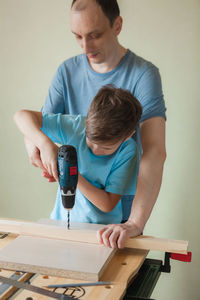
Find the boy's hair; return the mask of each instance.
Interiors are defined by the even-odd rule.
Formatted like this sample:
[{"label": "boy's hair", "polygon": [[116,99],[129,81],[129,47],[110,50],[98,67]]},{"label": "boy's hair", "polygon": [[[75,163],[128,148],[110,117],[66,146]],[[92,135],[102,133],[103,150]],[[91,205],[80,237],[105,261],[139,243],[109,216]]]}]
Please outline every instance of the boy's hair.
[{"label": "boy's hair", "polygon": [[86,122],[86,136],[90,141],[94,142],[107,142],[116,143],[122,140],[124,140],[131,135],[136,128],[139,123],[141,117],[142,111],[142,107],[140,103],[128,90],[124,90],[120,88],[115,88],[111,84],[100,89],[91,104],[87,115]]},{"label": "boy's hair", "polygon": [[[93,0],[96,1],[101,8],[103,12],[108,19],[112,27],[113,24],[115,20],[120,14],[120,10],[118,5],[117,0]],[[77,10],[81,10],[85,9],[85,6],[81,5],[81,2],[80,5],[77,5],[75,9]],[[71,5],[71,9],[76,2],[80,2],[79,0],[73,0]]]}]

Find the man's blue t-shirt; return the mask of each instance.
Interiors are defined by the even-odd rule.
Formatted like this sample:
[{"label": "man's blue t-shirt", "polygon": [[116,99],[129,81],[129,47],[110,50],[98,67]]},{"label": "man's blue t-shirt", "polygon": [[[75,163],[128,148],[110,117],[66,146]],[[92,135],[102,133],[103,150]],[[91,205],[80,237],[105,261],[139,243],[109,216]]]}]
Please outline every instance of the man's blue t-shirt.
[{"label": "man's blue t-shirt", "polygon": [[[79,115],[78,116],[58,114],[44,114],[42,131],[52,139],[55,143],[73,145],[77,151],[79,173],[93,185],[108,192],[123,195],[130,195],[135,194],[137,178],[137,167],[138,153],[136,144],[134,140],[130,139],[122,143],[118,149],[112,155],[96,156],[87,145],[85,133],[85,121],[86,117]],[[103,212],[94,205],[77,189],[76,193],[75,204],[70,215],[72,222],[80,222],[106,224],[111,223],[120,223],[122,220],[122,214],[121,199],[112,211],[107,213]],[[67,216],[67,212],[64,208],[61,201],[60,189],[58,189],[56,202],[50,218],[66,220]]]},{"label": "man's blue t-shirt", "polygon": [[[90,104],[100,88],[108,84],[113,84],[115,87],[129,90],[141,103],[143,110],[141,122],[154,117],[161,117],[165,118],[165,107],[159,71],[152,63],[147,61],[128,50],[126,54],[117,67],[111,71],[106,73],[98,73],[91,69],[85,54],[82,54],[71,58],[63,62],[59,67],[52,81],[46,101],[42,111],[44,112],[70,114],[76,115],[79,114],[86,116],[89,108]],[[133,197],[134,196],[125,196],[122,200],[123,218],[124,220],[128,219],[130,213]],[[140,138],[140,131],[138,126],[136,133],[133,138],[136,140],[140,155],[142,154],[142,148]]]}]

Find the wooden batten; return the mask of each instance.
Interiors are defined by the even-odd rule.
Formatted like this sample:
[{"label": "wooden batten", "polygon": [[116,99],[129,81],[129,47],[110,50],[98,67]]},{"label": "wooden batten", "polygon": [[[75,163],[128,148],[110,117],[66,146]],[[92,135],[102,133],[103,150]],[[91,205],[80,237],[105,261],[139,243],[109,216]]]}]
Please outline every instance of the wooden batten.
[{"label": "wooden batten", "polygon": [[[42,224],[31,222],[12,220],[4,219],[0,219],[0,231],[5,232],[9,232],[21,235],[34,236],[48,238],[65,240],[88,243],[98,244],[96,230],[84,229],[75,229],[67,230],[66,227],[60,226]],[[160,251],[177,253],[186,254],[188,249],[188,242],[180,240],[164,239],[148,236],[137,236],[139,237],[130,238],[125,242],[125,247],[130,248],[142,249],[147,250],[155,250]]]}]

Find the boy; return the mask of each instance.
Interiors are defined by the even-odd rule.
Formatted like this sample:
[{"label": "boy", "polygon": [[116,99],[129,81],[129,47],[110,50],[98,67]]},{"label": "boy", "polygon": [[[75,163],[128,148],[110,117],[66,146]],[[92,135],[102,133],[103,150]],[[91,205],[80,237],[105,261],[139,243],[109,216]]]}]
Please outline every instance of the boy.
[{"label": "boy", "polygon": [[[120,223],[123,217],[120,199],[122,195],[133,195],[136,189],[138,160],[137,151],[137,146],[132,137],[138,124],[142,113],[142,109],[138,100],[128,91],[110,86],[104,86],[97,94],[91,104],[86,118],[80,115],[44,114],[38,112],[23,110],[16,113],[14,117],[15,121],[22,133],[36,145],[40,151],[41,158],[45,172],[50,178],[53,177],[58,181],[57,166],[57,157],[58,147],[54,143],[73,145],[77,150],[79,173],[75,204],[71,212],[71,220],[78,222],[87,222],[103,224],[113,223]],[[56,202],[53,210],[51,214],[51,218],[56,219],[66,220],[67,213],[62,204],[60,194],[60,190],[58,189]]]}]

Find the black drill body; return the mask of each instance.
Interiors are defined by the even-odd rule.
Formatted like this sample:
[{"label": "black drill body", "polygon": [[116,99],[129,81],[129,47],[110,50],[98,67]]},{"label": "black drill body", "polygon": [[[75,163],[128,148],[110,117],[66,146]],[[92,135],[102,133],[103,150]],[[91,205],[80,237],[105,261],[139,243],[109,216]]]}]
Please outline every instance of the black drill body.
[{"label": "black drill body", "polygon": [[69,145],[64,145],[59,148],[58,153],[58,166],[59,182],[61,194],[62,202],[64,208],[68,210],[68,230],[69,228],[69,211],[73,208],[75,201],[75,195],[78,179],[78,170],[77,155],[76,150],[73,146]]}]

